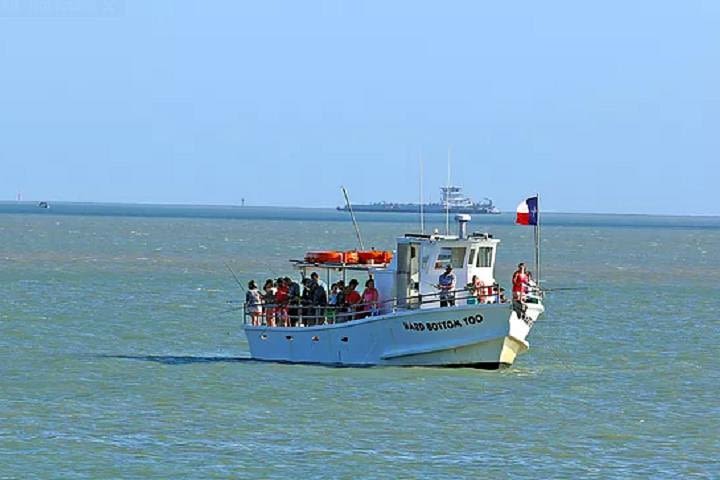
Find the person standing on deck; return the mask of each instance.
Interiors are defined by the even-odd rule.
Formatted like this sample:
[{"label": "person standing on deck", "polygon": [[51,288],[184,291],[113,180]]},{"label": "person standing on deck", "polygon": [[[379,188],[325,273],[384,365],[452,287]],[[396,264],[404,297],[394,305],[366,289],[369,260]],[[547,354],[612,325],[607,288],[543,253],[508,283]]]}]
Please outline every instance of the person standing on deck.
[{"label": "person standing on deck", "polygon": [[288,316],[288,296],[289,288],[282,277],[276,280],[277,289],[276,294],[276,302],[278,305],[276,309],[276,320],[278,326],[289,327]]},{"label": "person standing on deck", "polygon": [[525,294],[532,294],[537,293],[537,283],[534,281],[532,273],[533,272],[527,271],[527,279],[524,291]]},{"label": "person standing on deck", "polygon": [[346,309],[346,286],[344,280],[340,280],[336,283],[337,287],[337,291],[335,307],[335,323],[341,322],[347,320],[347,316],[344,313]]},{"label": "person standing on deck", "polygon": [[524,263],[519,263],[517,270],[513,273],[512,280],[512,284],[513,300],[522,302],[524,299],[525,290],[529,280]]},{"label": "person standing on deck", "polygon": [[288,288],[288,301],[289,305],[288,310],[289,326],[295,327],[298,322],[300,298],[301,298],[301,290],[298,283],[285,276],[284,281]]},{"label": "person standing on deck", "polygon": [[348,321],[356,318],[354,314],[356,312],[357,306],[362,300],[361,296],[356,290],[359,283],[356,279],[351,279],[346,290],[345,297],[345,303],[347,307],[347,313],[344,319]]},{"label": "person standing on deck", "polygon": [[327,293],[324,287],[316,281],[311,279],[311,302],[314,307],[313,312],[313,319],[311,320],[313,325],[320,325],[324,323],[324,312],[327,305]]},{"label": "person standing on deck", "polygon": [[311,280],[322,287],[327,293],[328,287],[328,286],[325,282],[321,280],[318,273],[316,272],[312,272],[310,276]]},{"label": "person standing on deck", "polygon": [[301,313],[301,326],[308,326],[309,319],[313,316],[312,297],[312,281],[306,277],[302,279],[302,284],[303,286],[300,303],[302,305],[300,309]]},{"label": "person standing on deck", "polygon": [[263,298],[263,302],[267,305],[265,309],[265,315],[266,325],[270,327],[275,327],[276,325],[275,321],[276,303],[276,297],[277,289],[272,279],[268,279],[265,283],[263,289],[264,293]]},{"label": "person standing on deck", "polygon": [[528,283],[528,278],[524,263],[520,263],[517,270],[514,273],[512,279],[512,306],[518,318],[524,319],[527,307],[524,302],[525,300],[525,290]]},{"label": "person standing on deck", "polygon": [[379,304],[379,291],[375,288],[373,279],[368,279],[365,284],[365,288],[362,294],[362,304],[361,309],[363,313],[361,318],[371,315],[377,315]]},{"label": "person standing on deck", "polygon": [[439,295],[440,299],[440,307],[455,306],[455,295],[456,279],[455,275],[452,271],[452,266],[448,265],[444,273],[440,275],[439,280],[438,287],[440,291]]},{"label": "person standing on deck", "polygon": [[252,326],[261,326],[262,306],[262,297],[254,280],[248,282],[248,289],[246,292],[246,304],[245,306],[246,312],[250,313]]}]

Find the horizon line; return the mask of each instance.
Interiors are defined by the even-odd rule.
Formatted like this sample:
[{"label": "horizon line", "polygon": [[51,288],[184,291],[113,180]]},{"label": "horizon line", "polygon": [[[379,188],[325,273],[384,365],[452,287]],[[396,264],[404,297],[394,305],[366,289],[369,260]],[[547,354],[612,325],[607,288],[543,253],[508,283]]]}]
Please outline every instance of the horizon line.
[{"label": "horizon line", "polygon": [[[40,202],[84,205],[82,204],[103,205],[146,206],[169,207],[214,207],[237,208],[264,208],[318,210],[336,210],[337,207],[322,206],[316,207],[308,206],[268,205],[213,203],[155,202],[134,202],[112,201],[78,201],[56,200],[0,200],[0,205],[27,204],[32,205]],[[720,213],[716,214],[706,213],[649,213],[627,212],[608,212],[574,211],[544,210],[540,213],[547,214],[590,215],[615,215],[669,217],[706,217],[715,218],[720,217]],[[361,213],[398,213],[413,214],[413,212],[379,212],[357,212]],[[514,210],[501,211],[500,215],[505,214],[515,214]],[[435,215],[430,212],[425,215]],[[444,215],[444,213],[438,213],[437,215]]]}]

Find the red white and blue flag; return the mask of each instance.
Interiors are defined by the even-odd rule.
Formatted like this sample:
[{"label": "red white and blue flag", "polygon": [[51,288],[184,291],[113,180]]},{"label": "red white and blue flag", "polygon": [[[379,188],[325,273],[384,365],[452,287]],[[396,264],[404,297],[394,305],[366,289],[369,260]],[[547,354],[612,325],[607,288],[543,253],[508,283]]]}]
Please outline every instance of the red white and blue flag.
[{"label": "red white and blue flag", "polygon": [[518,205],[517,210],[516,223],[522,225],[537,225],[538,221],[538,197],[534,196],[526,199]]}]

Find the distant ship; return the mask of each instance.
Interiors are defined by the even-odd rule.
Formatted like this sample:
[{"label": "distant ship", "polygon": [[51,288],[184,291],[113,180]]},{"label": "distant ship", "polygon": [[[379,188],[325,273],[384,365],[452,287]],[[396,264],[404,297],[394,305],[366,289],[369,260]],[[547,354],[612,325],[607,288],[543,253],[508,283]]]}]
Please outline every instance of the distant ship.
[{"label": "distant ship", "polygon": [[[447,211],[454,214],[460,213],[467,214],[501,214],[500,210],[493,204],[492,200],[486,197],[482,202],[474,202],[468,197],[462,194],[462,187],[458,186],[448,186],[446,187],[441,187],[441,201],[438,203],[430,203],[422,205],[424,213],[444,213]],[[420,205],[413,203],[400,203],[378,202],[379,203],[352,205],[353,211],[364,212],[409,212],[416,213],[420,211]],[[337,210],[345,211],[349,210],[347,206],[337,207]]]}]

